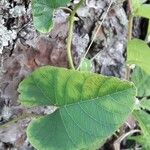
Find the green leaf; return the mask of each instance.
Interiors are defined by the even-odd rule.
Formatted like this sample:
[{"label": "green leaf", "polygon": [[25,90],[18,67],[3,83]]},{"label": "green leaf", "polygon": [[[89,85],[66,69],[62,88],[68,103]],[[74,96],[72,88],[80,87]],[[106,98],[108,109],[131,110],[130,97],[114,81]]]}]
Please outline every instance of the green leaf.
[{"label": "green leaf", "polygon": [[135,13],[142,4],[141,0],[132,0],[133,13]]},{"label": "green leaf", "polygon": [[133,15],[138,16],[150,19],[150,4],[144,4],[139,7],[138,8],[135,12],[135,14]]},{"label": "green leaf", "polygon": [[141,4],[144,3],[145,0],[141,1],[142,0],[132,0],[133,14],[135,16],[142,17],[150,19],[150,4]]},{"label": "green leaf", "polygon": [[65,6],[69,1],[70,0],[32,0],[32,6],[33,20],[35,28],[39,31],[43,33],[49,32],[53,26],[53,20],[52,22],[53,14],[54,10],[59,7],[61,6]]},{"label": "green leaf", "polygon": [[92,61],[86,58],[82,61],[80,68],[81,71],[86,71],[90,72],[92,68]]},{"label": "green leaf", "polygon": [[150,100],[146,98],[143,98],[140,103],[140,105],[142,108],[150,111]]},{"label": "green leaf", "polygon": [[146,73],[150,75],[150,49],[146,43],[146,42],[143,41],[138,39],[134,39],[130,41],[129,41],[128,45],[127,60],[128,64],[134,64],[141,67]]},{"label": "green leaf", "polygon": [[132,138],[134,139],[140,144],[141,144],[144,150],[149,150],[150,148],[150,139],[149,141],[150,135],[150,115],[147,113],[141,110],[137,111],[139,110],[137,110],[133,112],[134,117],[136,118],[139,123],[139,125],[142,131],[142,134],[140,136],[134,137]]},{"label": "green leaf", "polygon": [[145,137],[141,135],[136,135],[138,136],[134,136],[127,138],[130,140],[134,140],[135,141],[142,146],[142,149],[140,150],[149,150],[149,146],[147,145]]},{"label": "green leaf", "polygon": [[140,97],[145,97],[150,96],[150,75],[149,75],[139,67],[137,66],[133,71],[131,78],[131,79],[134,83],[137,89],[137,96]]},{"label": "green leaf", "polygon": [[27,130],[27,135],[31,143],[36,149],[41,150],[68,150],[87,149],[91,150],[98,147],[122,125],[126,119],[133,109],[134,105],[135,88],[134,88],[133,84],[127,81],[122,81],[116,78],[112,77],[105,77],[101,75],[91,73],[68,70],[67,69],[51,67],[47,66],[39,69],[34,72],[28,77],[20,83],[18,90],[20,94],[19,98],[22,104],[29,106],[52,105],[59,108],[52,114],[33,120],[30,124]]}]

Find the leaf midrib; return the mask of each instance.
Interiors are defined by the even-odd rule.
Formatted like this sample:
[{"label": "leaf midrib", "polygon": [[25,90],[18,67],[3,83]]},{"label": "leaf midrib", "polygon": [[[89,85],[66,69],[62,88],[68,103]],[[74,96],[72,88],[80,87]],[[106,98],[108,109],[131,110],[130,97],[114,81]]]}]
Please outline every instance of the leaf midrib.
[{"label": "leaf midrib", "polygon": [[[103,98],[107,96],[110,96],[110,98],[112,94],[113,95],[124,92],[124,91],[128,92],[127,91],[133,90],[133,87],[129,87],[131,88],[119,91],[109,94],[98,97],[87,100],[80,100],[80,101],[68,104],[64,104],[63,106],[58,106],[58,108],[69,106],[76,105],[74,104],[81,103],[85,103],[98,100],[98,99]],[[57,105],[56,104],[56,106],[57,106]]]}]

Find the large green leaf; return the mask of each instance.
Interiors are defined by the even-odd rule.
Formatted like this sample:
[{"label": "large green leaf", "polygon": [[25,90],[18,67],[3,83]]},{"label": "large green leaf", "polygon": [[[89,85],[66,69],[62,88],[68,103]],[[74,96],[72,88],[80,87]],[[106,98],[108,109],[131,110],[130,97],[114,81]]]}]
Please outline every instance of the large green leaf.
[{"label": "large green leaf", "polygon": [[133,71],[131,79],[134,83],[137,89],[137,96],[140,97],[145,97],[150,96],[150,75],[149,75],[139,67],[136,67]]},{"label": "large green leaf", "polygon": [[27,130],[27,135],[31,143],[36,149],[41,150],[74,150],[87,149],[91,150],[99,146],[121,126],[127,117],[131,112],[134,106],[134,102],[135,90],[133,84],[127,81],[122,81],[116,78],[112,77],[105,77],[101,75],[90,73],[85,72],[81,72],[59,68],[52,67],[46,66],[48,67],[43,67],[37,70],[24,80],[21,83],[18,90],[20,94],[19,98],[22,104],[28,106],[51,105],[59,107],[54,113],[34,120],[31,122]]},{"label": "large green leaf", "polygon": [[128,64],[134,64],[140,66],[146,73],[150,75],[150,49],[146,43],[146,42],[143,41],[138,39],[134,39],[130,41],[129,41],[128,45],[127,60]]},{"label": "large green leaf", "polygon": [[66,4],[70,1],[68,0],[32,0],[32,9],[34,25],[38,31],[42,32],[44,33],[49,32],[53,25],[52,19],[53,17],[53,13],[55,9],[61,6],[67,5]]},{"label": "large green leaf", "polygon": [[143,149],[144,150],[150,150],[150,139],[149,141],[150,137],[150,115],[142,110],[137,110],[133,112],[134,117],[136,118],[139,123],[139,125],[142,131],[142,134],[138,136],[132,137],[132,139],[136,140],[138,143],[142,145]]}]

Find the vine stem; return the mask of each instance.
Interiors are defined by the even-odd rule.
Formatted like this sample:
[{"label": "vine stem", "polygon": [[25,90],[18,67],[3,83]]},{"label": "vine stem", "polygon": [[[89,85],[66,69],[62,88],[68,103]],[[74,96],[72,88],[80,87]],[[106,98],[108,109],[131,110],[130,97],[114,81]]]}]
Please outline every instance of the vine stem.
[{"label": "vine stem", "polygon": [[79,3],[76,4],[75,7],[71,13],[70,17],[69,18],[69,28],[68,32],[67,45],[67,55],[70,67],[75,70],[75,69],[72,56],[71,47],[72,43],[73,31],[74,26],[75,16],[77,9],[81,6],[84,1],[85,0],[80,0]]},{"label": "vine stem", "polygon": [[[91,47],[93,43],[96,38],[98,33],[101,28],[102,25],[105,20],[110,9],[112,4],[113,4],[113,0],[111,0],[111,1],[106,12],[106,13],[98,27],[95,34],[94,35],[94,36],[87,49],[87,50],[82,58],[78,67],[77,69],[78,71],[80,67],[85,58]],[[95,59],[95,56],[91,59],[91,60]],[[97,54],[96,55],[97,57]]]},{"label": "vine stem", "polygon": [[[132,39],[132,35],[133,21],[133,14],[132,16],[133,11],[132,4],[132,0],[128,0],[129,16],[128,27],[128,39],[127,37],[128,41],[128,42]],[[130,74],[131,70],[129,66],[127,66],[126,69],[126,75],[125,76],[126,80],[130,80]]]},{"label": "vine stem", "polygon": [[138,130],[132,130],[124,134],[117,139],[114,144],[114,149],[116,150],[120,150],[120,145],[123,140],[129,136],[135,133],[139,133],[142,131]]},{"label": "vine stem", "polygon": [[128,4],[129,14],[128,29],[128,40],[129,42],[132,38],[132,34],[133,22],[133,11],[132,4],[132,0],[128,0]]}]

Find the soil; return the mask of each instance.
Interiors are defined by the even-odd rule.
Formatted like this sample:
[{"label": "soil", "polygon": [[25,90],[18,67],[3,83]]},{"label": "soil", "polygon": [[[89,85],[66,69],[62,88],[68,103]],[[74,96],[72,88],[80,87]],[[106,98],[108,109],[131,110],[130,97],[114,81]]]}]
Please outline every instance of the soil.
[{"label": "soil", "polygon": [[[22,107],[18,101],[17,87],[21,80],[32,72],[32,71],[41,66],[48,65],[62,67],[68,67],[66,52],[66,41],[68,28],[67,19],[69,13],[59,9],[55,11],[54,19],[55,25],[51,32],[47,34],[42,34],[35,30],[33,23],[31,12],[31,2],[28,0],[0,0],[0,59],[1,63],[0,68],[0,123],[1,125],[21,115],[26,112],[32,112],[38,114],[45,114],[53,111],[53,107],[41,107],[37,109],[29,109]],[[90,58],[98,54],[94,60],[92,66],[92,71],[109,76],[115,76],[121,78],[125,78],[125,67],[127,35],[128,18],[127,17],[127,6],[125,2],[115,2],[112,6],[89,52],[87,57]],[[110,2],[110,0],[87,0],[87,5],[82,6],[77,12],[76,17],[78,18],[75,24],[72,45],[72,50],[74,62],[77,67],[94,35],[99,24],[105,15],[107,9]],[[29,117],[28,119],[24,119],[12,124],[7,127],[0,129],[0,150],[33,150],[32,146],[30,145],[26,136],[25,129],[30,121]],[[134,36],[142,38],[145,36],[141,29],[142,23],[145,27],[148,20],[136,19],[134,27]],[[113,149],[111,142],[102,149]],[[75,0],[68,5],[69,9],[73,7],[77,0]]]}]

